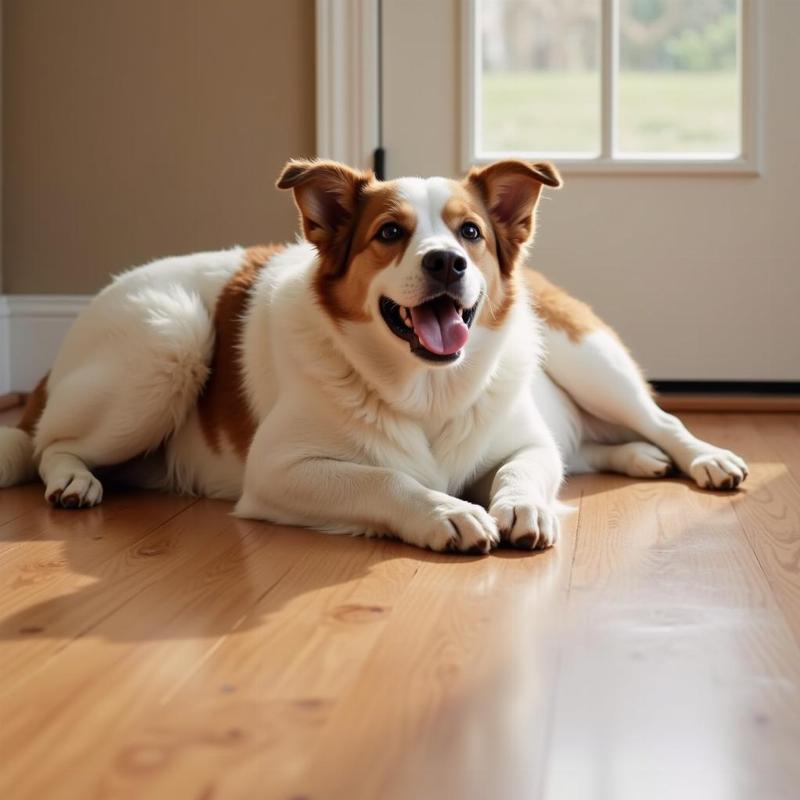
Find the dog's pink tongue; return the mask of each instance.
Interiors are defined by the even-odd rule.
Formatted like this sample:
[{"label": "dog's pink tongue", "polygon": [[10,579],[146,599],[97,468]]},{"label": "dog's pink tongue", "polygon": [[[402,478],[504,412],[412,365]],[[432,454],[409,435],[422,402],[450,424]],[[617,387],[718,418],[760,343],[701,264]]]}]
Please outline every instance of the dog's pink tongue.
[{"label": "dog's pink tongue", "polygon": [[443,301],[431,302],[410,309],[415,333],[424,347],[430,351],[439,355],[450,355],[456,353],[466,344],[470,331],[450,299],[444,299]]}]

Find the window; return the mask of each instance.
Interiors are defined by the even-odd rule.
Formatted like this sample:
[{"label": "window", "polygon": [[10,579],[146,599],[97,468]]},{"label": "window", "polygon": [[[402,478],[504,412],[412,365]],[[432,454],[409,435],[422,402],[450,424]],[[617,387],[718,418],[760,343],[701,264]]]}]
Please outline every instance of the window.
[{"label": "window", "polygon": [[505,155],[553,158],[566,165],[600,168],[634,167],[752,169],[752,115],[746,105],[752,100],[753,22],[749,9],[754,0],[471,0],[467,14],[468,28],[466,104],[467,161],[482,161]]}]

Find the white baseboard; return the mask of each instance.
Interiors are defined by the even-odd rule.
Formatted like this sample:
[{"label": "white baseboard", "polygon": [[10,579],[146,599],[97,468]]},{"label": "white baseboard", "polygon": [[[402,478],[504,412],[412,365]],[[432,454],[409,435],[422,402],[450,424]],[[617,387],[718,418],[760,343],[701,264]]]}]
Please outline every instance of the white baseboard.
[{"label": "white baseboard", "polygon": [[31,390],[45,373],[51,368],[53,360],[66,333],[73,321],[90,300],[92,296],[74,295],[0,295],[0,395],[11,392],[26,392]]}]

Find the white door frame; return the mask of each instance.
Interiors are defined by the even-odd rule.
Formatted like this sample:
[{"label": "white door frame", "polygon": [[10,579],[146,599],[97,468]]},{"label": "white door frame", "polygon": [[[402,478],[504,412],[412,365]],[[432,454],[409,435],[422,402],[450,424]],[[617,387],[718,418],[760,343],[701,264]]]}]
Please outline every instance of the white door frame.
[{"label": "white door frame", "polygon": [[364,168],[371,166],[373,153],[379,145],[379,40],[380,0],[316,0],[316,72],[317,156]]}]

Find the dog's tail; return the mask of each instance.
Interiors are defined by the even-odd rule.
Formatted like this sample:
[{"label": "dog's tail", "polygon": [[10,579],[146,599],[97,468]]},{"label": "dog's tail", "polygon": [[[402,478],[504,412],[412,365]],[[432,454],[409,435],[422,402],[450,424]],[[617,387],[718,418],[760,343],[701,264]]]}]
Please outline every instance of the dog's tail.
[{"label": "dog's tail", "polygon": [[49,376],[47,374],[28,397],[20,422],[16,428],[0,427],[0,488],[8,488],[34,479],[37,473],[33,436],[47,401],[47,381]]},{"label": "dog's tail", "polygon": [[13,486],[32,480],[36,475],[33,439],[28,432],[20,428],[0,427],[0,488],[5,488]]}]

